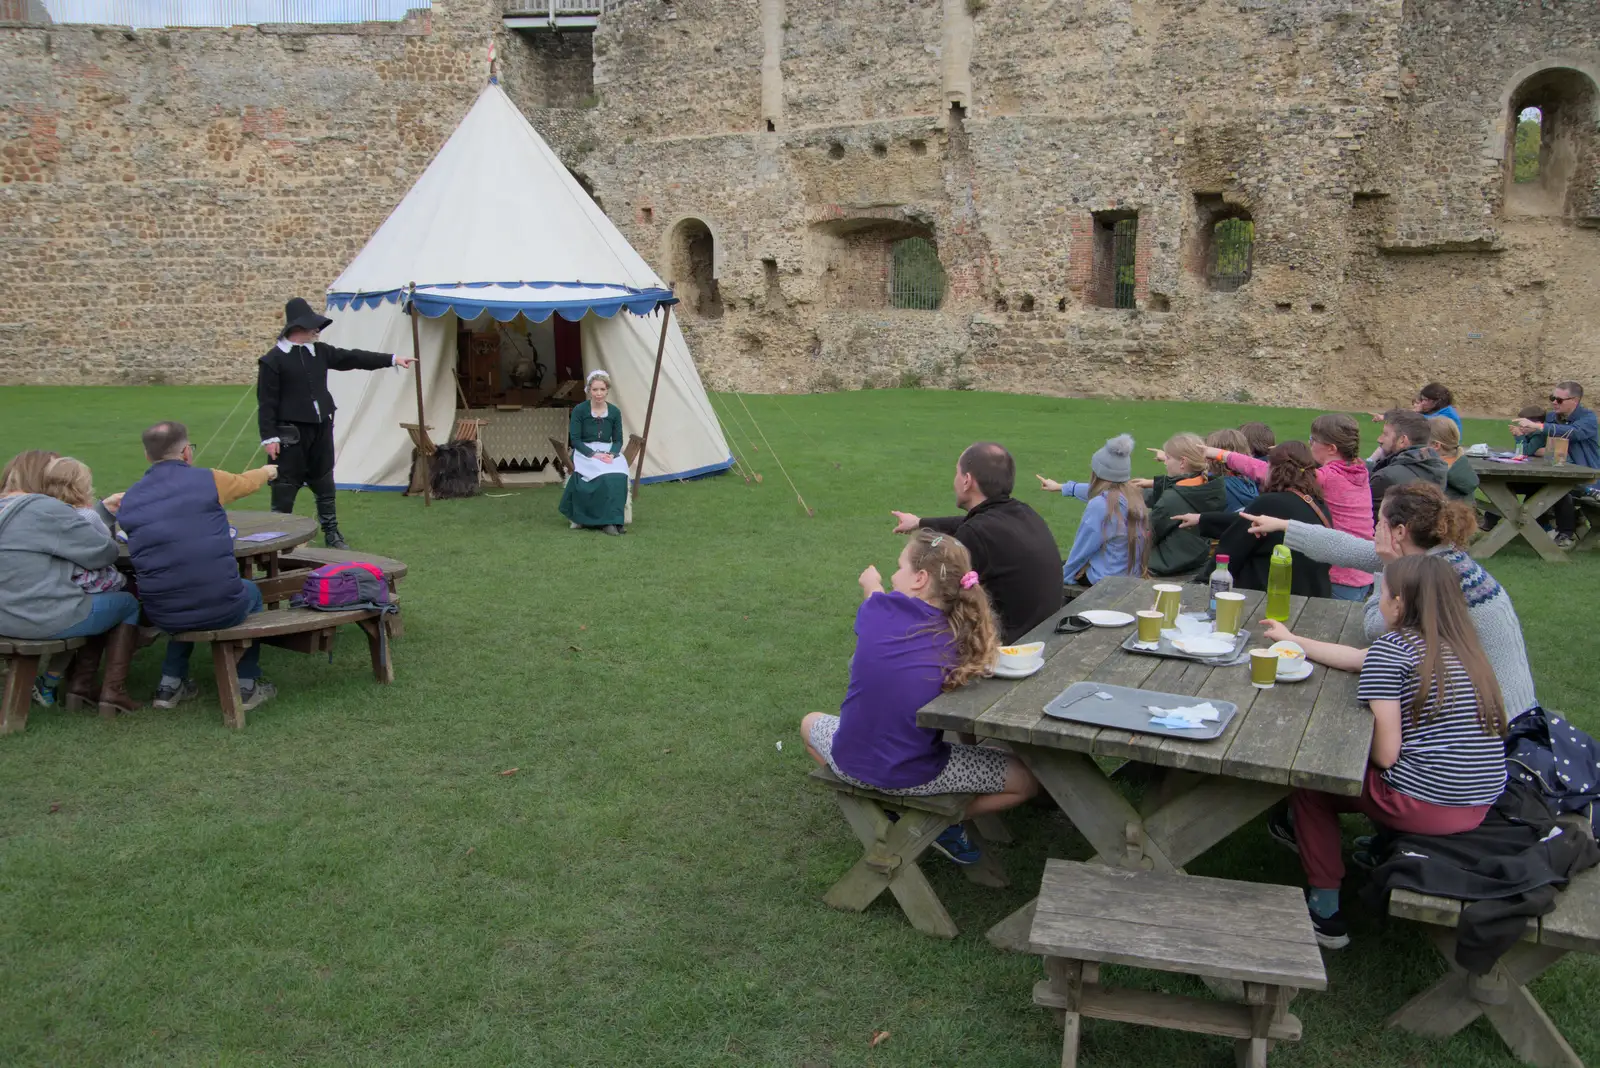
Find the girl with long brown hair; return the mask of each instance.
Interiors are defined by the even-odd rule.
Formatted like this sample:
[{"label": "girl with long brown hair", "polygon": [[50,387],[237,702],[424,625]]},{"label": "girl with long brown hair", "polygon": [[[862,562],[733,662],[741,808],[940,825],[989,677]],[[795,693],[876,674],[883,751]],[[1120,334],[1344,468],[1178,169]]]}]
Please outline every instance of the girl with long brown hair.
[{"label": "girl with long brown hair", "polygon": [[[886,793],[914,796],[954,793],[982,794],[967,808],[967,818],[1016,806],[1037,793],[1038,783],[1016,757],[991,747],[946,743],[940,731],[916,725],[916,711],[939,695],[991,671],[999,650],[994,614],[965,547],[952,536],[923,528],[911,537],[901,553],[887,592],[877,568],[869,565],[858,578],[864,597],[855,620],[856,643],[847,691],[837,716],[813,711],[802,719],[801,733],[811,757],[842,778]],[[971,864],[980,857],[959,823],[942,833],[934,846],[957,863]]]},{"label": "girl with long brown hair", "polygon": [[1063,569],[1064,584],[1095,584],[1105,577],[1119,575],[1146,576],[1148,572],[1150,521],[1143,494],[1131,485],[1131,458],[1135,439],[1125,433],[1108,440],[1090,459],[1091,481],[1059,483],[1037,475],[1043,489],[1088,502]]},{"label": "girl with long brown hair", "polygon": [[1476,829],[1504,789],[1506,719],[1498,685],[1472,624],[1454,568],[1436,556],[1418,555],[1399,558],[1383,570],[1380,608],[1389,629],[1364,653],[1357,695],[1375,717],[1370,763],[1362,796],[1354,798],[1301,789],[1292,793],[1288,807],[1275,810],[1269,818],[1269,834],[1298,851],[1310,886],[1308,902],[1319,943],[1332,949],[1348,944],[1348,932],[1339,908],[1339,890],[1344,872],[1338,814],[1361,811],[1381,828],[1424,835],[1453,834]]},{"label": "girl with long brown hair", "polygon": [[[1539,706],[1520,623],[1509,594],[1465,549],[1478,524],[1471,504],[1448,500],[1439,486],[1418,482],[1392,487],[1385,496],[1375,529],[1375,540],[1362,540],[1343,532],[1275,518],[1255,517],[1251,532],[1282,536],[1292,550],[1332,564],[1379,572],[1404,556],[1435,555],[1453,567],[1479,642],[1491,663],[1507,715],[1513,718]],[[1275,620],[1265,628],[1269,640],[1297,640],[1305,647],[1309,659],[1344,670],[1359,670],[1363,651],[1354,647],[1299,638]],[[1365,605],[1365,637],[1374,639],[1388,629],[1376,596]]]},{"label": "girl with long brown hair", "polygon": [[[1326,526],[1329,522],[1316,475],[1317,465],[1307,444],[1299,441],[1287,441],[1274,446],[1268,454],[1268,469],[1264,489],[1250,508],[1251,514],[1283,517]],[[1283,541],[1282,534],[1260,538],[1252,534],[1250,518],[1243,513],[1236,515],[1219,511],[1177,517],[1185,526],[1196,527],[1203,536],[1217,539],[1216,562],[1226,557],[1236,588],[1266,590],[1272,549]],[[1298,595],[1320,597],[1332,596],[1328,565],[1293,552],[1292,592]]]}]

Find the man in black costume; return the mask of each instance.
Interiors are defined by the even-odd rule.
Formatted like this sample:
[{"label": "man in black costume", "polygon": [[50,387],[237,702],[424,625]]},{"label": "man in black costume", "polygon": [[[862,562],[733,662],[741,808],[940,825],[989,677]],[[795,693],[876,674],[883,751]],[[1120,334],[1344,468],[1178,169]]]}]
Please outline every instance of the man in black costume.
[{"label": "man in black costume", "polygon": [[349,548],[338,529],[334,477],[334,402],[327,388],[327,370],[374,370],[393,366],[408,368],[415,362],[413,357],[338,348],[319,341],[319,333],[333,321],[313,311],[304,299],[296,297],[286,303],[284,328],[275,346],[259,360],[257,394],[261,441],[270,459],[278,465],[278,476],[270,483],[272,512],[291,513],[300,486],[309,485],[315,497],[317,516],[328,547],[340,549]]}]

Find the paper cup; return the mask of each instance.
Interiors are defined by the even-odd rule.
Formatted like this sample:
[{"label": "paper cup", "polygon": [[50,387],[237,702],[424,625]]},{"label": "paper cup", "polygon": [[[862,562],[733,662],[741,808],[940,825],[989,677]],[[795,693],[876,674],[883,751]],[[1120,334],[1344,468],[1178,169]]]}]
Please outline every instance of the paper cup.
[{"label": "paper cup", "polygon": [[1137,612],[1139,642],[1145,643],[1158,642],[1166,618],[1162,612],[1154,610],[1144,610]]},{"label": "paper cup", "polygon": [[1153,587],[1156,594],[1154,610],[1163,614],[1165,627],[1169,629],[1175,627],[1180,611],[1183,587],[1175,584],[1158,584]]},{"label": "paper cup", "polygon": [[1245,595],[1237,592],[1221,592],[1216,595],[1216,612],[1215,629],[1218,633],[1237,634],[1242,626]]},{"label": "paper cup", "polygon": [[1272,649],[1255,649],[1250,652],[1250,665],[1251,681],[1254,686],[1261,689],[1272,688],[1275,684],[1280,656]]}]

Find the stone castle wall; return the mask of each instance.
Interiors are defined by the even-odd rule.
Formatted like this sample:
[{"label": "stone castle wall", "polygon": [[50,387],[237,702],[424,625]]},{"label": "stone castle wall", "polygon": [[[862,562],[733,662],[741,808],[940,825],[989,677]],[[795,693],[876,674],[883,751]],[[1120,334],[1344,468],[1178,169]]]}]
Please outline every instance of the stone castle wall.
[{"label": "stone castle wall", "polygon": [[[1551,167],[1571,176],[1554,203],[1507,197],[1504,158],[1517,88],[1553,66],[1576,72],[1544,95],[1569,96],[1563,115],[1586,114],[1585,78],[1600,77],[1600,15],[1580,0],[874,0],[629,0],[589,37],[506,34],[487,0],[447,0],[404,26],[141,33],[79,28],[0,30],[0,381],[237,380],[276,325],[277,303],[289,292],[315,293],[338,273],[441,144],[480,86],[487,41],[498,40],[505,87],[642,253],[686,296],[682,321],[708,383],[754,390],[805,390],[908,383],[1060,393],[1268,400],[1356,407],[1407,400],[1430,377],[1450,382],[1469,409],[1489,412],[1566,376],[1600,383],[1600,304],[1591,297],[1600,251],[1595,112]],[[938,311],[889,308],[887,244],[906,235],[933,240],[949,280]],[[1255,223],[1254,274],[1234,293],[1208,287],[1204,235],[1219,213],[1248,213]],[[1108,277],[1095,249],[1109,218],[1138,213],[1133,310],[1094,306]],[[687,248],[702,223],[714,237],[711,257]]]}]

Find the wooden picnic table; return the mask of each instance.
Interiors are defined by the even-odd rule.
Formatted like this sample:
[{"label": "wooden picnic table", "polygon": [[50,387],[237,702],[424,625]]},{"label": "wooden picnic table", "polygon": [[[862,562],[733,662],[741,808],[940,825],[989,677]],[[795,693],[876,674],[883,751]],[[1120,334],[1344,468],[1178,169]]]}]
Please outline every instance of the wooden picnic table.
[{"label": "wooden picnic table", "polygon": [[[1469,554],[1476,560],[1488,559],[1520,535],[1541,557],[1550,562],[1568,562],[1568,554],[1556,546],[1539,524],[1539,520],[1565,495],[1600,478],[1600,470],[1572,464],[1554,465],[1547,456],[1516,463],[1470,456],[1470,465],[1479,478],[1479,489],[1502,517],[1502,521],[1470,545]],[[1521,500],[1511,488],[1512,484],[1537,485],[1538,490]]]},{"label": "wooden picnic table", "polygon": [[[252,578],[257,567],[266,577],[276,577],[280,571],[279,560],[281,555],[311,541],[317,530],[317,522],[309,517],[283,513],[228,510],[226,514],[229,525],[235,529],[233,552],[239,563],[241,577]],[[263,541],[241,541],[243,536],[276,531],[282,536]],[[129,566],[129,550],[125,541],[119,544],[123,569]]]},{"label": "wooden picnic table", "polygon": [[[1103,580],[1023,639],[1044,642],[1046,662],[1039,672],[1021,681],[980,680],[938,698],[918,712],[919,725],[1002,740],[1021,758],[1107,865],[1175,872],[1300,786],[1353,796],[1361,793],[1372,736],[1372,717],[1356,700],[1357,675],[1316,666],[1307,680],[1257,691],[1250,683],[1248,665],[1222,667],[1128,652],[1119,647],[1133,627],[1094,629],[1066,636],[1053,633],[1060,617],[1096,607],[1131,612],[1153,604],[1152,581],[1121,577]],[[1199,741],[1085,725],[1044,716],[1043,707],[1071,684],[1085,680],[1235,702],[1240,709],[1217,740]],[[1297,597],[1291,600],[1290,628],[1308,638],[1365,646],[1364,607],[1361,602]],[[1157,776],[1139,809],[1128,801],[1102,763],[1107,757],[1151,765]],[[1026,952],[1035,903],[1031,902],[989,930],[989,940],[1002,948]],[[1265,647],[1258,621],[1264,593],[1243,590],[1252,647]],[[1186,583],[1182,599],[1184,612],[1203,611],[1210,594],[1206,586]]]},{"label": "wooden picnic table", "polygon": [[[239,562],[242,577],[252,578],[254,568],[259,568],[266,577],[276,577],[280,571],[279,556],[311,541],[318,529],[316,521],[308,517],[287,513],[244,511],[229,510],[227,514],[229,525],[235,528],[234,553]],[[278,531],[282,536],[264,541],[242,541],[247,535]]]}]

